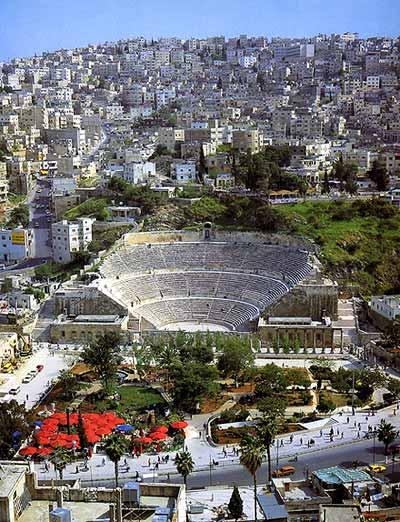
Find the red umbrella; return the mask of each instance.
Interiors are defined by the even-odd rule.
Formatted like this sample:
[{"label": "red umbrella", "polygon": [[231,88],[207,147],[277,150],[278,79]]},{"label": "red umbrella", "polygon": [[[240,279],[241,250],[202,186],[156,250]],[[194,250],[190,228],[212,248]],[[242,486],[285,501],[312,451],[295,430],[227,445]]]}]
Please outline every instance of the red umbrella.
[{"label": "red umbrella", "polygon": [[90,433],[86,433],[86,437],[89,444],[93,444],[97,443],[100,439],[100,437],[94,433],[92,432],[88,432]]},{"label": "red umbrella", "polygon": [[168,432],[168,427],[164,426],[156,426],[151,429],[151,432],[155,432],[166,433]]},{"label": "red umbrella", "polygon": [[153,441],[153,439],[149,437],[139,437],[133,440],[137,444],[141,444],[139,445],[146,444],[151,444]]},{"label": "red umbrella", "polygon": [[156,440],[159,441],[164,440],[168,437],[167,436],[165,433],[159,432],[154,432],[149,435],[149,436],[152,440]]},{"label": "red umbrella", "polygon": [[42,455],[40,456],[45,456],[49,455],[53,452],[52,448],[45,447],[37,450],[37,454]]},{"label": "red umbrella", "polygon": [[101,426],[95,429],[95,433],[98,435],[107,435],[111,433],[112,429],[109,427],[101,427]]},{"label": "red umbrella", "polygon": [[186,428],[188,425],[189,424],[185,421],[174,421],[176,422],[172,422],[170,426],[174,429],[179,430]]},{"label": "red umbrella", "polygon": [[35,447],[31,446],[27,446],[19,450],[19,454],[23,456],[31,456],[37,453],[38,449]]},{"label": "red umbrella", "polygon": [[40,446],[45,446],[49,444],[50,440],[50,438],[45,436],[36,436],[35,438],[37,442]]}]

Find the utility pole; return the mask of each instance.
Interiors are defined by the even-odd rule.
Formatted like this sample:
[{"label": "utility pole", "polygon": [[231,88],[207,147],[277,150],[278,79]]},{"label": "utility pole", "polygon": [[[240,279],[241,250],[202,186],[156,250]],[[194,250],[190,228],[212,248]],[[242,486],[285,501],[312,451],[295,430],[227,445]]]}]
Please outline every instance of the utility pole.
[{"label": "utility pole", "polygon": [[276,453],[276,464],[278,468],[279,465],[279,441],[280,440],[276,439],[277,452]]}]

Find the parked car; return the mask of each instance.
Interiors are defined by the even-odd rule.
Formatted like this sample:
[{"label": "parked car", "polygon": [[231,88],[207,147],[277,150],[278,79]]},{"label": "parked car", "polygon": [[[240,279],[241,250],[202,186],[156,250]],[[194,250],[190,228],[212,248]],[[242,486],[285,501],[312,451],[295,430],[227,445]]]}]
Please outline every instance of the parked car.
[{"label": "parked car", "polygon": [[45,366],[40,364],[36,366],[37,371],[40,372],[43,370],[44,367]]},{"label": "parked car", "polygon": [[385,465],[377,464],[372,464],[368,466],[368,470],[373,472],[376,473],[380,473],[385,472],[387,468],[386,467]]},{"label": "parked car", "polygon": [[33,375],[29,374],[28,374],[23,378],[22,383],[28,383],[33,379]]},{"label": "parked car", "polygon": [[17,395],[20,391],[20,386],[18,386],[16,387],[12,388],[9,390],[9,394],[13,395]]},{"label": "parked car", "polygon": [[272,473],[273,477],[277,478],[280,477],[288,476],[293,474],[296,472],[296,468],[292,466],[284,466],[276,470]]},{"label": "parked car", "polygon": [[3,373],[12,373],[14,371],[14,367],[12,363],[11,362],[7,362],[2,366],[1,371]]}]

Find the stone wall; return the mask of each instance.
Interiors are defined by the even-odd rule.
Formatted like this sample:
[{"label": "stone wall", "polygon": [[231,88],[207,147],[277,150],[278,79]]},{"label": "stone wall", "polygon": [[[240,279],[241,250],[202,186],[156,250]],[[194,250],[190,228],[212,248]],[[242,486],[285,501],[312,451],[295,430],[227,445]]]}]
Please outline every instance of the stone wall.
[{"label": "stone wall", "polygon": [[127,309],[107,295],[96,287],[81,286],[83,287],[60,288],[54,295],[55,305],[55,315],[63,314],[72,317],[79,315],[117,315],[124,316],[128,314]]},{"label": "stone wall", "polygon": [[[294,248],[300,248],[312,252],[316,252],[316,247],[312,242],[302,238],[280,234],[266,234],[259,232],[246,232],[226,231],[213,229],[212,236],[212,241],[227,242],[264,242],[277,245],[290,246]],[[203,240],[204,233],[203,229],[196,231],[150,232],[129,233],[124,235],[123,242],[128,245],[148,243],[179,242],[197,242]]]},{"label": "stone wall", "polygon": [[323,309],[327,315],[335,320],[337,319],[338,307],[338,288],[336,284],[324,282],[320,283],[305,282],[295,287],[275,304],[270,307],[263,315],[274,317],[311,317],[313,321],[321,321]]},{"label": "stone wall", "polygon": [[291,350],[297,341],[300,348],[332,348],[334,343],[334,332],[333,328],[325,326],[295,325],[297,326],[279,325],[266,325],[259,328],[258,334],[262,341],[272,348],[277,342],[281,348],[287,340],[289,344]]}]

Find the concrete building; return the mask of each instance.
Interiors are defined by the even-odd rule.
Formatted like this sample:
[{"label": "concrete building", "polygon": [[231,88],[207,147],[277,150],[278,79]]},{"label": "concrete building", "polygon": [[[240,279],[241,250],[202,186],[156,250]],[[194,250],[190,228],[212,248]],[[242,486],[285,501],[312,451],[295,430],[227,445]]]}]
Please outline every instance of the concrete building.
[{"label": "concrete building", "polygon": [[17,333],[13,332],[0,332],[0,367],[7,362],[13,360],[15,356],[18,349],[18,338]]},{"label": "concrete building", "polygon": [[260,152],[263,146],[263,134],[256,129],[250,129],[248,130],[234,130],[232,134],[232,148],[244,153],[250,150],[252,154]]},{"label": "concrete building", "polygon": [[126,181],[130,183],[136,184],[145,183],[149,181],[151,177],[155,178],[156,174],[156,163],[149,161],[143,162],[133,162],[125,164],[123,172],[121,177]]},{"label": "concrete building", "polygon": [[174,170],[175,176],[177,183],[182,184],[196,181],[196,165],[195,161],[181,161],[174,164]]},{"label": "concrete building", "polygon": [[388,328],[396,318],[400,318],[400,295],[393,295],[387,296],[372,296],[369,305],[368,314],[374,324],[383,331]]},{"label": "concrete building", "polygon": [[19,262],[31,256],[31,254],[33,239],[32,231],[21,228],[17,228],[12,230],[6,229],[0,230],[0,259],[4,264]]},{"label": "concrete building", "polygon": [[176,143],[181,143],[185,141],[185,129],[180,129],[169,127],[163,127],[158,130],[158,141],[159,145],[162,145],[168,148],[169,150],[174,151]]},{"label": "concrete building", "polygon": [[55,262],[64,264],[72,261],[75,253],[86,251],[89,244],[92,240],[92,225],[94,220],[90,218],[78,218],[76,221],[70,222],[66,220],[52,224],[52,231],[53,257]]}]

